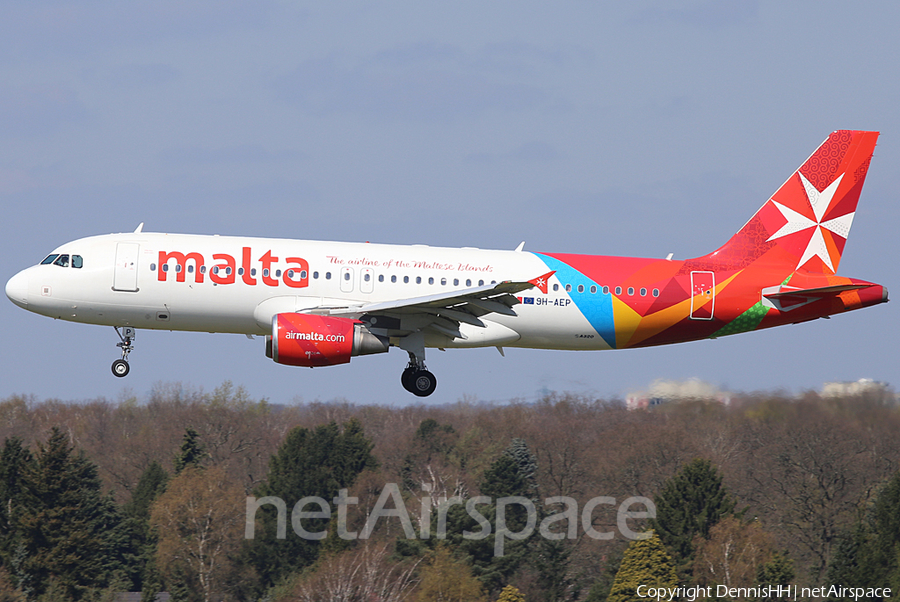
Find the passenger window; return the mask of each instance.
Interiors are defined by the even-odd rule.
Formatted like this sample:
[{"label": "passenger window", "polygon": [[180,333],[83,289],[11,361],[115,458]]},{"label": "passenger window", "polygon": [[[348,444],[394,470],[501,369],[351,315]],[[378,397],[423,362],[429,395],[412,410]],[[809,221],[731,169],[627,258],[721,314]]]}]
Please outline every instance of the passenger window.
[{"label": "passenger window", "polygon": [[78,255],[73,255],[72,258],[72,267],[78,269],[79,269],[83,267],[83,261],[82,256]]},{"label": "passenger window", "polygon": [[326,280],[330,280],[331,278],[331,272],[326,272],[325,277]]},{"label": "passenger window", "polygon": [[617,286],[616,288],[615,286],[615,294],[617,295],[621,295],[622,291],[622,287],[621,286]]},{"label": "passenger window", "polygon": [[344,275],[344,279],[347,281],[351,280],[350,279],[350,274],[349,272],[345,272]]},{"label": "passenger window", "polygon": [[578,285],[577,290],[579,293],[583,293],[584,291],[584,286],[582,285]]},{"label": "passenger window", "polygon": [[627,291],[627,293],[629,296],[633,296],[634,294],[634,289],[633,287],[629,287]]},{"label": "passenger window", "polygon": [[391,283],[396,283],[397,281],[397,277],[396,275],[392,275],[391,278]]},{"label": "passenger window", "polygon": [[559,286],[558,284],[554,284],[553,287],[553,291],[557,291],[559,290]]},{"label": "passenger window", "polygon": [[566,292],[570,292],[572,291],[572,287],[571,284],[566,284],[565,287]]},{"label": "passenger window", "polygon": [[447,284],[447,280],[446,278],[442,278],[441,280],[441,284],[442,286]]},{"label": "passenger window", "polygon": [[597,286],[593,285],[590,288],[591,295],[592,294],[596,294],[597,292]]},{"label": "passenger window", "polygon": [[642,296],[646,296],[647,292],[647,289],[645,288],[641,288],[640,291],[640,295]]},{"label": "passenger window", "polygon": [[422,280],[423,279],[419,276],[417,276],[416,279],[416,284],[421,284]]},{"label": "passenger window", "polygon": [[155,263],[151,263],[150,266],[150,270],[151,272],[156,271],[156,265]]},{"label": "passenger window", "polygon": [[479,280],[478,282],[478,286],[483,286],[484,284],[484,280]]},{"label": "passenger window", "polygon": [[256,276],[256,268],[251,268],[250,273],[251,276],[254,277]]},{"label": "passenger window", "polygon": [[655,288],[652,291],[652,295],[655,297],[659,297],[659,289]]},{"label": "passenger window", "polygon": [[40,266],[41,265],[48,265],[53,263],[59,255],[57,254],[52,254],[48,256],[41,262]]},{"label": "passenger window", "polygon": [[381,273],[378,277],[378,281],[380,282],[384,282],[384,275],[382,274]]},{"label": "passenger window", "polygon": [[57,265],[63,267],[68,267],[69,263],[69,255],[63,254],[58,257],[52,264]]},{"label": "passenger window", "polygon": [[433,285],[434,283],[434,279],[433,277],[429,277],[428,279],[428,283],[429,285]]},{"label": "passenger window", "polygon": [[365,282],[369,282],[371,280],[371,276],[369,273],[365,273],[364,276],[364,280]]},{"label": "passenger window", "polygon": [[453,285],[456,286],[460,285],[459,284],[459,279],[454,279],[453,281]]},{"label": "passenger window", "polygon": [[467,287],[471,287],[472,286],[472,282],[471,279],[467,279],[466,281],[466,285]]},{"label": "passenger window", "polygon": [[404,276],[403,278],[403,282],[406,284],[409,283],[409,278],[408,276]]},{"label": "passenger window", "polygon": [[319,275],[318,271],[314,271],[313,274],[313,279],[318,279]]}]

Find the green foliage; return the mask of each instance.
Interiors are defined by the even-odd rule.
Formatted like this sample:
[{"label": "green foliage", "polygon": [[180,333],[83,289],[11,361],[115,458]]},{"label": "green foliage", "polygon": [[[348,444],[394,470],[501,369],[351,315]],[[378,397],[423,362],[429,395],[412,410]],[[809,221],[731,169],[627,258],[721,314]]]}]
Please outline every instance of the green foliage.
[{"label": "green foliage", "polygon": [[[504,544],[504,556],[494,556],[494,535],[497,529],[497,513],[496,502],[499,498],[517,496],[529,498],[533,490],[527,478],[521,473],[519,464],[508,450],[491,464],[484,474],[479,487],[482,495],[490,497],[493,503],[475,506],[477,510],[487,519],[491,526],[491,536],[483,539],[466,539],[462,534],[466,531],[474,533],[482,532],[482,528],[475,519],[470,516],[462,505],[451,506],[447,514],[447,540],[452,548],[471,563],[473,573],[485,586],[489,593],[496,593],[526,561],[530,548],[537,537],[533,536],[523,540],[506,540]],[[505,507],[506,528],[513,532],[521,532],[527,523],[527,511],[521,504],[510,504]],[[558,555],[553,561],[560,560]]]},{"label": "green foliage", "polygon": [[524,479],[526,486],[526,492],[533,495],[536,491],[536,475],[538,467],[537,459],[527,445],[524,439],[520,438],[513,438],[511,444],[504,453],[512,458],[516,463],[518,467],[518,473]]},{"label": "green foliage", "polygon": [[842,537],[829,567],[828,576],[832,583],[841,583],[850,587],[890,587],[900,584],[900,471],[882,487],[869,513],[856,523],[852,529]]},{"label": "green foliage", "polygon": [[590,589],[585,602],[605,602],[609,596],[617,573],[623,559],[623,555],[621,551],[616,551],[609,556],[606,560],[600,574],[594,582]]},{"label": "green foliage", "polygon": [[454,560],[449,550],[444,546],[438,546],[430,563],[421,570],[421,580],[418,592],[418,601],[423,602],[445,601],[450,602],[482,602],[486,600],[481,582],[473,577],[469,566],[464,562]]},{"label": "green foliage", "polygon": [[[775,552],[769,560],[759,567],[756,584],[761,586],[770,585],[779,585],[783,586],[792,584],[795,577],[793,562],[786,554]],[[758,602],[779,602],[782,597],[774,596],[760,598]]]},{"label": "green foliage", "polygon": [[657,518],[649,520],[652,528],[672,554],[681,573],[690,574],[694,553],[693,539],[698,536],[708,538],[710,529],[722,518],[734,513],[735,503],[722,484],[722,478],[709,460],[696,459],[684,467],[677,475],[667,481],[663,489],[654,499],[657,511]]},{"label": "green foliage", "polygon": [[400,472],[404,488],[411,491],[418,491],[420,485],[416,480],[416,471],[422,467],[430,464],[438,458],[447,459],[453,451],[458,438],[455,429],[449,425],[440,425],[434,418],[429,418],[422,421],[417,429],[413,439],[410,452],[405,456]]},{"label": "green foliage", "polygon": [[67,436],[59,428],[54,428],[46,444],[40,446],[34,462],[25,472],[22,509],[18,524],[19,550],[14,563],[17,578],[24,592],[30,596],[40,596],[51,586],[69,599],[78,600],[93,590],[105,587],[131,570],[135,558],[123,526],[121,513],[110,496],[101,494],[101,486],[96,467],[80,452],[76,453]]},{"label": "green foliage", "polygon": [[672,558],[667,552],[659,537],[655,534],[651,537],[646,539],[633,541],[626,550],[608,598],[608,602],[636,602],[643,599],[637,595],[636,590],[639,585],[645,585],[649,587],[678,587],[679,581]]},{"label": "green foliage", "polygon": [[498,602],[526,602],[525,596],[515,587],[511,585],[508,585],[503,588],[497,601]]},{"label": "green foliage", "polygon": [[186,467],[200,467],[203,460],[207,456],[199,439],[199,435],[196,430],[191,427],[186,427],[179,455],[174,459],[174,471],[176,475],[181,473]]},{"label": "green foliage", "polygon": [[163,589],[162,579],[156,566],[155,558],[157,539],[149,523],[151,503],[164,492],[169,476],[160,464],[154,461],[145,469],[133,491],[131,500],[122,507],[126,518],[126,524],[131,540],[131,548],[135,550],[137,555],[135,566],[137,573],[131,576],[136,589],[141,590],[146,600],[153,600],[153,596]]},{"label": "green foliage", "polygon": [[145,520],[149,519],[149,510],[152,503],[165,489],[169,476],[158,462],[153,461],[142,474],[132,493],[131,500],[123,506],[123,510],[127,516]]},{"label": "green foliage", "polygon": [[[373,445],[365,435],[361,423],[353,418],[340,428],[333,422],[310,430],[298,427],[290,431],[276,454],[271,458],[268,478],[257,490],[258,497],[275,496],[285,501],[289,516],[294,503],[307,496],[317,496],[331,502],[341,489],[351,487],[362,470],[377,468],[377,461],[371,453]],[[276,514],[274,508],[267,506],[259,509],[260,527],[248,549],[249,560],[255,566],[264,587],[270,587],[289,574],[312,564],[318,556],[321,546],[320,541],[306,540],[291,533],[283,540],[276,539]],[[316,532],[335,527],[337,520],[319,519],[304,519],[303,526],[307,531]]]},{"label": "green foliage", "polygon": [[20,511],[21,496],[23,489],[23,479],[24,473],[33,463],[33,456],[19,438],[13,437],[4,441],[3,449],[0,453],[0,566],[8,565],[16,545],[17,516]]}]

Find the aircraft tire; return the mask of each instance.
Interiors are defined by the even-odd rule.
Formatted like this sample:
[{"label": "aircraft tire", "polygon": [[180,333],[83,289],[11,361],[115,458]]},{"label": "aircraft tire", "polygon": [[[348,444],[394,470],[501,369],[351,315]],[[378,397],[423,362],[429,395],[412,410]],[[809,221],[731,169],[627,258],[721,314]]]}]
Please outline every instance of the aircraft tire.
[{"label": "aircraft tire", "polygon": [[114,361],[111,367],[112,373],[117,377],[124,377],[128,374],[130,370],[130,366],[124,359],[119,359]]},{"label": "aircraft tire", "polygon": [[401,383],[404,389],[410,393],[414,393],[413,388],[413,380],[414,376],[417,371],[417,368],[409,366],[410,367],[405,368],[401,375]]},{"label": "aircraft tire", "polygon": [[436,377],[430,372],[426,370],[417,370],[413,376],[412,381],[411,392],[418,397],[426,397],[432,394],[436,388]]}]

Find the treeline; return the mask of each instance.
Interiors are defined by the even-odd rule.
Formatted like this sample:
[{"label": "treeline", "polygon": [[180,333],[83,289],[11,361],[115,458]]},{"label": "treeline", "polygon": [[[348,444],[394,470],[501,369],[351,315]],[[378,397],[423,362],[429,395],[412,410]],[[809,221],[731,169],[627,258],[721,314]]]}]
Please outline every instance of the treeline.
[{"label": "treeline", "polygon": [[[386,407],[334,403],[274,407],[227,382],[211,393],[161,384],[144,400],[67,402],[13,397],[0,401],[0,600],[113,600],[116,592],[140,590],[147,601],[163,590],[182,601],[452,600],[615,601],[635,599],[634,587],[646,582],[737,587],[778,584],[900,587],[900,410],[877,396],[822,400],[812,392],[799,400],[771,395],[738,396],[729,407],[700,399],[631,413],[616,402],[556,394],[529,404]],[[655,501],[656,517],[622,515],[622,503],[638,497],[630,512],[646,510],[639,498]]]}]

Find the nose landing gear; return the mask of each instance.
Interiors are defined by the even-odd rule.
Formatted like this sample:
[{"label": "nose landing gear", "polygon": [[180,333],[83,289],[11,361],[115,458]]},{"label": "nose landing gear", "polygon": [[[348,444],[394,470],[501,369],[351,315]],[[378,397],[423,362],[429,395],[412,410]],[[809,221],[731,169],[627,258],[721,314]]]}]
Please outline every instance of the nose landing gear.
[{"label": "nose landing gear", "polygon": [[114,328],[121,341],[115,345],[122,349],[122,358],[114,361],[111,367],[112,373],[117,377],[124,377],[129,373],[130,369],[127,359],[130,352],[134,350],[133,341],[136,334],[136,329],[132,327],[123,327],[121,333],[118,326]]}]

